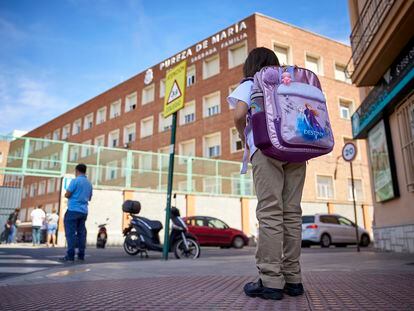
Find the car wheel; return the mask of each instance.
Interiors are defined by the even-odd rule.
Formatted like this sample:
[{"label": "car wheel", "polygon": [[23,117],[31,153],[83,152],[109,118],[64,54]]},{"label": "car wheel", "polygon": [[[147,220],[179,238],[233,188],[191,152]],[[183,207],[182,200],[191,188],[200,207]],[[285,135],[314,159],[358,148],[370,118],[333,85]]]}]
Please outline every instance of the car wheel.
[{"label": "car wheel", "polygon": [[244,247],[244,241],[242,237],[238,236],[237,236],[233,239],[233,243],[232,244],[234,248],[240,249]]},{"label": "car wheel", "polygon": [[321,237],[320,243],[321,247],[326,248],[330,247],[331,243],[331,239],[329,235],[325,233]]},{"label": "car wheel", "polygon": [[360,246],[365,247],[369,246],[370,242],[370,239],[368,235],[367,234],[363,234],[361,237],[360,244]]}]

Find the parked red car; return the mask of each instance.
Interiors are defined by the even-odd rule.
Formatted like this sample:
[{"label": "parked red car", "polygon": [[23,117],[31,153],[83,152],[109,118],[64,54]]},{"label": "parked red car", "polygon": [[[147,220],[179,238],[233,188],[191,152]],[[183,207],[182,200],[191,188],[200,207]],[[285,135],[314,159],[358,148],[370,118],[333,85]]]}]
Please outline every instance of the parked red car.
[{"label": "parked red car", "polygon": [[193,216],[189,217],[183,218],[188,226],[188,230],[197,237],[199,242],[201,246],[212,246],[229,247],[242,248],[248,244],[249,240],[247,236],[241,231],[237,229],[231,228],[226,224],[222,221],[216,218],[204,216]]}]

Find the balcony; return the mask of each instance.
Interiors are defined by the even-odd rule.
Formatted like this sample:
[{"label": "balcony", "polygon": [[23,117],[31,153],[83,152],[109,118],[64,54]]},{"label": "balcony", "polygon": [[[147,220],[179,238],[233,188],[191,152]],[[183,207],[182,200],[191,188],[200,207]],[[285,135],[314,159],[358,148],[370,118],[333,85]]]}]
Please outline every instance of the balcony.
[{"label": "balcony", "polygon": [[414,20],[414,1],[382,0],[368,0],[360,11],[358,7],[358,1],[350,1],[350,12],[356,16],[352,32],[350,38],[352,49],[352,57],[349,61],[347,67],[347,71],[354,83],[358,86],[371,86],[376,84],[384,74],[402,49],[408,42],[414,34],[412,20]]}]

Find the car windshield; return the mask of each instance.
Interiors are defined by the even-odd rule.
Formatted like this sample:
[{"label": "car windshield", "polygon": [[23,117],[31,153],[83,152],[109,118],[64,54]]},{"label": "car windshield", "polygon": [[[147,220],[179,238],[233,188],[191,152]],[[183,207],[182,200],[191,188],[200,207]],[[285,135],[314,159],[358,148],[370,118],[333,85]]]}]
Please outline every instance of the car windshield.
[{"label": "car windshield", "polygon": [[306,224],[309,223],[314,223],[315,219],[315,217],[313,216],[302,216],[302,223]]}]

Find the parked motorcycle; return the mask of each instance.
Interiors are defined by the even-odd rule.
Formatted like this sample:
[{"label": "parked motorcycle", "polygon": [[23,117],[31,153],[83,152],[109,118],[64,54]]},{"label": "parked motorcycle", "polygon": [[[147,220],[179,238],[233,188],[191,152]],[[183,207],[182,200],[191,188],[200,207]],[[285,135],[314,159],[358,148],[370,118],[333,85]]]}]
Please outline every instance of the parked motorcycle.
[{"label": "parked motorcycle", "polygon": [[[106,227],[109,220],[109,218],[106,218],[106,223],[100,224],[98,226],[98,230],[96,247],[99,248],[105,248],[107,241],[107,231]],[[96,222],[95,224],[97,224]]]},{"label": "parked motorcycle", "polygon": [[[123,203],[123,211],[130,214],[131,218],[130,224],[123,232],[125,238],[123,246],[126,253],[132,256],[139,254],[149,257],[147,251],[149,250],[163,252],[163,246],[160,242],[159,233],[163,227],[162,222],[147,219],[136,215],[141,211],[141,204],[137,201],[128,200]],[[169,252],[174,252],[176,259],[186,258],[195,259],[200,256],[200,247],[196,237],[188,232],[185,222],[181,219],[179,211],[176,207],[171,207],[171,214],[172,227],[169,244],[170,246]]]}]

